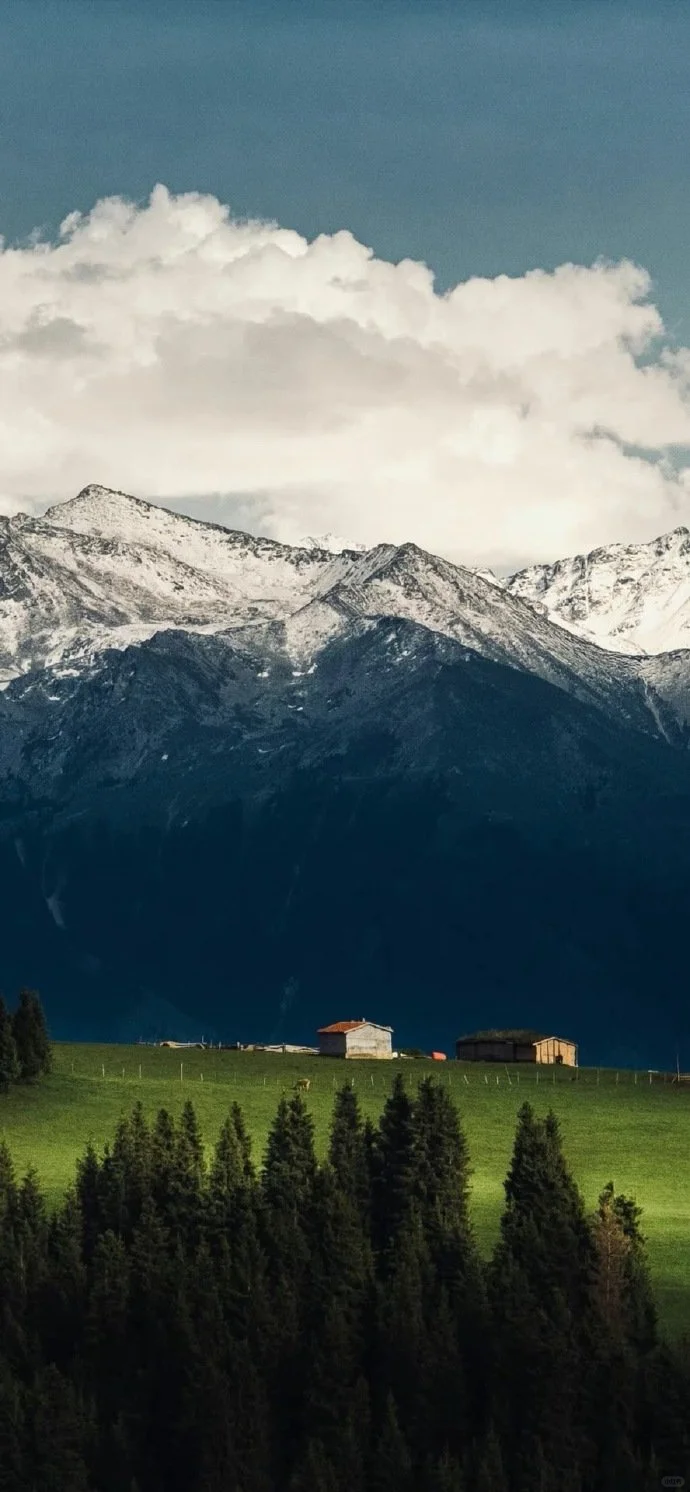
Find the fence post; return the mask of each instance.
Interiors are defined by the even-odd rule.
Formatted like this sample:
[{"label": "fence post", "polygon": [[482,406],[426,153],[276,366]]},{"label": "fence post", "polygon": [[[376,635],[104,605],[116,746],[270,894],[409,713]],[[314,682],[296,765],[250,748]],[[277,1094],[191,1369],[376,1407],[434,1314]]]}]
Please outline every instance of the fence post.
[{"label": "fence post", "polygon": [[140,1063],[139,1065],[139,1080],[141,1080],[142,1076],[142,1067]]},{"label": "fence post", "polygon": [[104,1079],[105,1077],[105,1071],[104,1062],[102,1065],[102,1075]]},{"label": "fence post", "polygon": [[180,1080],[182,1083],[183,1079],[183,1064],[181,1061],[180,1066]]}]

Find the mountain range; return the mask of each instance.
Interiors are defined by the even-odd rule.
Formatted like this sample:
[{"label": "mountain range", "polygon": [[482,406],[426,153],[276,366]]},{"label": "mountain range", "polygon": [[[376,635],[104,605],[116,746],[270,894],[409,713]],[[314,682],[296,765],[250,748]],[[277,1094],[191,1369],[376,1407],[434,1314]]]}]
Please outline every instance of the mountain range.
[{"label": "mountain range", "polygon": [[684,991],[684,916],[690,880],[690,534],[683,528],[643,546],[616,545],[502,578],[453,564],[410,544],[339,550],[329,538],[291,547],[189,518],[93,485],[42,515],[0,518],[0,885],[5,989],[27,982],[41,989],[55,1035],[100,1039],[201,1035],[230,1040],[312,1041],[316,1025],[356,1014],[394,1025],[396,1044],[450,1047],[455,1036],[478,1026],[530,1025],[576,1038],[583,1059],[668,1067],[690,1039]]}]

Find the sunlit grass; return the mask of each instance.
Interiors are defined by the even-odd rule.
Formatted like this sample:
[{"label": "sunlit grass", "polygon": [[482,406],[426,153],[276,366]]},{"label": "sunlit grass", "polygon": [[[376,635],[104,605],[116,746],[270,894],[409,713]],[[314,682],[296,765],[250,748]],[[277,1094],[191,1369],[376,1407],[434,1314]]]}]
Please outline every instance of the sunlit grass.
[{"label": "sunlit grass", "polygon": [[230,1102],[240,1102],[252,1135],[256,1160],[261,1158],[278,1098],[303,1076],[312,1080],[306,1100],[314,1119],[319,1153],[325,1150],[334,1091],[346,1079],[353,1082],[365,1115],[377,1116],[398,1070],[412,1089],[427,1072],[448,1086],[461,1112],[473,1164],[472,1209],[480,1246],[488,1252],[496,1235],[503,1198],[503,1182],[510,1159],[517,1108],[526,1097],[542,1115],[551,1106],[559,1117],[568,1162],[590,1207],[609,1178],[643,1207],[643,1223],[662,1321],[669,1334],[690,1329],[690,1179],[687,1155],[690,1130],[690,1090],[647,1075],[580,1069],[574,1081],[572,1071],[412,1061],[345,1063],[309,1056],[62,1044],[56,1046],[54,1073],[39,1086],[14,1089],[0,1098],[0,1135],[7,1140],[20,1175],[33,1165],[52,1201],[57,1200],[73,1178],[76,1161],[90,1138],[100,1148],[112,1135],[117,1121],[139,1098],[150,1117],[163,1105],[176,1115],[188,1097],[194,1101],[207,1145],[212,1146]]}]

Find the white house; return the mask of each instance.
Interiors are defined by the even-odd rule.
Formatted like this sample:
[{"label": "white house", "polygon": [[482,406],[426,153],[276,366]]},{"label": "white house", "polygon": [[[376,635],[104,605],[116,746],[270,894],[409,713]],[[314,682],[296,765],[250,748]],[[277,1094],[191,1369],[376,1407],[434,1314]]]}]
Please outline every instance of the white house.
[{"label": "white house", "polygon": [[361,1019],[337,1022],[319,1029],[319,1053],[323,1055],[346,1058],[359,1058],[390,1059],[392,1055],[392,1028]]}]

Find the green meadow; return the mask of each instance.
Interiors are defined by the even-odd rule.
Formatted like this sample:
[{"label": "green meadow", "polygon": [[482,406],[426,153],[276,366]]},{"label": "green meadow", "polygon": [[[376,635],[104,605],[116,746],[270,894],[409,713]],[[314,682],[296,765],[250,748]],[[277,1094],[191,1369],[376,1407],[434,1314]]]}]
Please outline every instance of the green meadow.
[{"label": "green meadow", "polygon": [[559,1118],[567,1160],[589,1207],[608,1180],[640,1204],[662,1324],[669,1335],[690,1329],[690,1089],[644,1073],[587,1069],[537,1069],[419,1061],[342,1063],[312,1056],[164,1049],[142,1046],[57,1045],[53,1074],[34,1087],[17,1087],[0,1097],[0,1137],[7,1141],[20,1176],[33,1165],[51,1201],[57,1201],[74,1176],[75,1163],[90,1138],[99,1149],[112,1135],[119,1117],[139,1099],[150,1117],[162,1106],[176,1115],[189,1097],[195,1104],[207,1145],[211,1148],[230,1102],[240,1102],[253,1137],[255,1160],[260,1161],[278,1098],[303,1076],[311,1079],[306,1101],[314,1119],[318,1152],[325,1150],[334,1089],[345,1080],[353,1082],[363,1113],[376,1118],[399,1070],[412,1091],[428,1072],[448,1087],[459,1107],[473,1164],[472,1211],[480,1246],[488,1253],[497,1232],[518,1107],[527,1097],[539,1115],[552,1107]]}]

